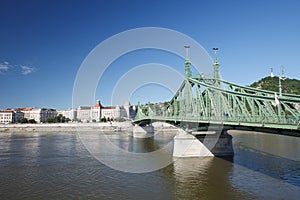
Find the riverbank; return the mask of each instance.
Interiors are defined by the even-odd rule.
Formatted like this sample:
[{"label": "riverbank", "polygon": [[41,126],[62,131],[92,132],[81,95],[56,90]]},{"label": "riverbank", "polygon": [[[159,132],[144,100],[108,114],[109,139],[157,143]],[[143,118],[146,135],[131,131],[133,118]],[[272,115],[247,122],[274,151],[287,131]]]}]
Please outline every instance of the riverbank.
[{"label": "riverbank", "polygon": [[[133,126],[131,122],[129,121],[125,121],[127,122],[115,122],[87,123],[69,123],[39,124],[1,124],[0,127],[0,133],[23,132],[67,132],[88,131],[99,131],[111,133],[124,131],[131,132],[132,132]],[[154,123],[153,125],[155,129],[174,129],[174,127],[170,125],[163,123]]]},{"label": "riverbank", "polygon": [[0,132],[66,132],[87,131],[103,131],[112,132],[120,130],[126,130],[132,128],[132,124],[129,122],[114,122],[110,123],[108,122],[106,123],[66,123],[44,124],[14,124],[0,125]]}]

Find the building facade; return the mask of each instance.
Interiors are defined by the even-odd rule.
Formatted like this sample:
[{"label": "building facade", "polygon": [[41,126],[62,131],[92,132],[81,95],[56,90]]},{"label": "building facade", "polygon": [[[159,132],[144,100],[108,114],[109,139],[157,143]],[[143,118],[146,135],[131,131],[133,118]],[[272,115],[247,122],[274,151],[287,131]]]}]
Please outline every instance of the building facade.
[{"label": "building facade", "polygon": [[14,110],[14,118],[13,122],[17,122],[22,119],[24,118],[24,113],[18,110]]},{"label": "building facade", "polygon": [[14,121],[14,112],[11,110],[2,110],[4,111],[0,111],[0,123],[3,124],[13,123]]},{"label": "building facade", "polygon": [[2,110],[4,111],[0,111],[0,122],[1,124],[5,124],[17,122],[21,119],[24,118],[24,113],[18,110]]},{"label": "building facade", "polygon": [[57,111],[55,109],[47,108],[20,108],[19,111],[24,113],[24,118],[30,119],[34,119],[37,123],[45,122],[48,118],[55,118],[57,115]]},{"label": "building facade", "polygon": [[57,115],[62,114],[60,115],[66,116],[64,117],[71,119],[69,120],[73,120],[77,119],[77,110],[75,109],[69,109],[65,110],[59,110],[57,111]]},{"label": "building facade", "polygon": [[12,110],[8,110],[0,111],[0,123],[12,123],[17,122],[23,118],[27,118],[28,120],[33,119],[38,123],[46,122],[47,118],[55,118],[59,114],[60,114],[71,120],[79,120],[83,122],[91,122],[93,121],[100,122],[102,118],[113,120],[120,118],[130,119],[134,118],[135,114],[135,107],[131,106],[129,102],[125,102],[124,106],[102,106],[99,100],[94,106],[80,106],[76,109],[71,109],[56,111],[55,109],[47,108],[17,108]]},{"label": "building facade", "polygon": [[88,122],[92,121],[92,119],[91,114],[92,110],[90,106],[79,106],[77,109],[77,117],[76,119],[81,121],[84,122]]},{"label": "building facade", "polygon": [[77,109],[77,120],[84,122],[98,121],[97,122],[101,121],[101,118],[111,119],[113,120],[119,118],[123,118],[130,119],[134,118],[135,114],[135,110],[133,106],[131,106],[129,102],[125,102],[124,106],[105,106],[107,107],[102,106],[99,100],[98,100],[96,104],[93,106],[79,106]]}]

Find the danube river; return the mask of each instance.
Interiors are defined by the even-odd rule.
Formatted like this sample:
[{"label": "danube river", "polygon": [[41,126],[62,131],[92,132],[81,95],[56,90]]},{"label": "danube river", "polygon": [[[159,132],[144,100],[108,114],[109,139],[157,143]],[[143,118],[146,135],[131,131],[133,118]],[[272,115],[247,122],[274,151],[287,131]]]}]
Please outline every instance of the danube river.
[{"label": "danube river", "polygon": [[[30,133],[0,133],[0,199],[299,199],[300,193],[300,138],[251,132],[232,132],[235,155],[233,157],[224,159],[215,157],[177,159],[166,167],[156,171],[145,173],[127,173],[110,168],[98,161],[86,148],[81,139],[82,134],[66,132],[34,132]],[[94,132],[98,139],[93,142],[98,142],[100,146],[109,139],[113,145],[117,145],[125,151],[146,153],[158,149],[172,141],[173,133],[156,134],[154,138],[140,139],[135,139],[125,133],[105,135]],[[106,154],[106,158],[118,163],[125,159],[111,154]]]}]

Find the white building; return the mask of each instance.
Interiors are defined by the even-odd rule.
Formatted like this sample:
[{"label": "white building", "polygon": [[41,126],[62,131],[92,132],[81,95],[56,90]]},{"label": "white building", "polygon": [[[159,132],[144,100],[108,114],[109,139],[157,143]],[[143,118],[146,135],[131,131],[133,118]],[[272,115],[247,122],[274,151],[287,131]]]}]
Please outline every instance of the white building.
[{"label": "white building", "polygon": [[8,123],[12,123],[14,119],[14,111],[10,110],[2,110],[4,111],[0,111],[0,123],[6,124]]},{"label": "white building", "polygon": [[96,104],[93,106],[82,106],[78,107],[77,112],[77,119],[82,121],[85,122],[97,121],[97,122],[101,121],[101,118],[112,119],[121,118],[119,117],[128,118],[132,118],[135,116],[135,112],[133,108],[130,104],[131,103],[127,102],[122,106],[109,106],[105,107],[101,105],[100,101],[98,100]]},{"label": "white building", "polygon": [[22,108],[18,110],[24,113],[24,118],[30,119],[34,119],[37,123],[45,122],[47,118],[55,118],[57,115],[57,111],[55,109],[43,108]]},{"label": "white building", "polygon": [[24,113],[18,110],[2,110],[4,111],[0,111],[0,123],[4,123],[4,124],[17,122],[21,119],[24,118]]},{"label": "white building", "polygon": [[71,120],[75,120],[77,117],[77,110],[73,109],[69,109],[65,110],[59,110],[57,111],[57,115],[61,114],[61,115],[65,116],[65,117],[70,119]]},{"label": "white building", "polygon": [[92,107],[88,106],[79,106],[77,110],[77,119],[82,121],[84,122],[88,122],[92,121],[91,112],[92,114]]}]

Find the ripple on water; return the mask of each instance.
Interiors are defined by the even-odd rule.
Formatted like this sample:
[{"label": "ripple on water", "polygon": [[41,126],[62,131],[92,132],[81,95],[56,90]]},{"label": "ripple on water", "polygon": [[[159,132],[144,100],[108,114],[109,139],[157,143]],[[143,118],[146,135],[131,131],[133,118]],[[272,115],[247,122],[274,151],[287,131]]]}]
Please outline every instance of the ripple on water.
[{"label": "ripple on water", "polygon": [[[158,171],[141,174],[131,174],[113,170],[94,159],[84,147],[77,135],[72,133],[64,133],[38,134],[32,135],[8,134],[0,135],[0,199],[90,199],[270,199],[278,199],[282,198],[297,199],[299,192],[299,162],[293,161],[253,148],[253,144],[261,147],[262,141],[257,144],[251,139],[252,146],[248,145],[246,137],[238,134],[234,135],[236,153],[233,160],[227,160],[219,158],[194,158],[176,159],[174,163]],[[134,150],[138,148],[127,146],[137,144],[128,136],[119,138],[115,136],[111,139],[116,144],[120,144],[124,148]],[[149,141],[144,140],[147,144],[145,148],[154,149],[169,142],[170,138],[166,136]],[[117,158],[112,158],[117,162]]]}]

